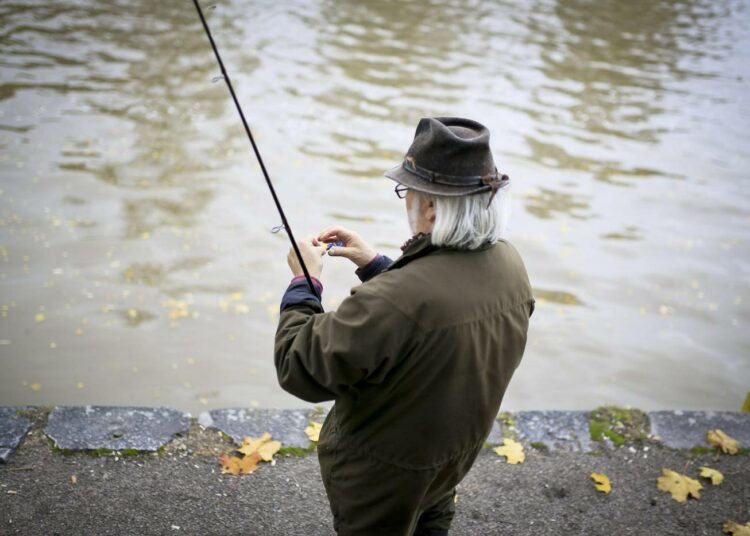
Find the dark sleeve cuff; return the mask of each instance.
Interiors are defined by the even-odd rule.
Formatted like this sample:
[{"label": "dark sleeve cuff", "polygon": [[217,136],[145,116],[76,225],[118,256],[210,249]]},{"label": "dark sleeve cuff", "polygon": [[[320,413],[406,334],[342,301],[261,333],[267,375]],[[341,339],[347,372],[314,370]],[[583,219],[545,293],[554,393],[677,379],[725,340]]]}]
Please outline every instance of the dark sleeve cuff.
[{"label": "dark sleeve cuff", "polygon": [[291,281],[285,293],[282,298],[280,309],[282,311],[289,306],[307,301],[314,301],[320,304],[320,299],[318,296],[322,296],[323,285],[317,278],[311,276],[312,281],[318,295],[313,294],[306,280],[305,276],[296,276]]},{"label": "dark sleeve cuff", "polygon": [[387,256],[379,254],[365,266],[356,270],[355,273],[362,282],[367,281],[387,268],[387,267],[394,262]]}]

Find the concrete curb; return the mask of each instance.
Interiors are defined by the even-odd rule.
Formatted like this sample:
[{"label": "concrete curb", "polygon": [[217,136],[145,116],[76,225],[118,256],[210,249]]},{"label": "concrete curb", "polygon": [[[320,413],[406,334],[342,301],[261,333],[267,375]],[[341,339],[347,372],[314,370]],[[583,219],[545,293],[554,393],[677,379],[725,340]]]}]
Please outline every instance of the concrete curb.
[{"label": "concrete curb", "polygon": [[[639,412],[647,417],[647,425],[637,431],[640,438],[678,449],[710,448],[704,437],[708,430],[718,428],[738,440],[743,447],[750,447],[750,413],[723,411],[690,411],[682,410],[645,412],[636,409],[609,407],[613,416],[612,431],[595,441],[591,421],[592,411],[535,411],[503,412],[499,415],[487,440],[489,446],[501,444],[505,438],[516,439],[528,446],[553,451],[586,452],[615,448],[619,426],[628,420],[628,412]],[[48,415],[43,431],[59,449],[75,451],[116,451],[151,452],[159,450],[177,435],[188,433],[192,420],[190,415],[171,408],[155,408],[100,406],[56,406]],[[204,412],[196,419],[199,425],[226,433],[238,445],[245,436],[257,437],[267,431],[285,447],[307,448],[311,445],[303,429],[312,421],[323,423],[326,413],[322,408],[311,410],[287,410],[244,408],[227,408]],[[31,406],[0,406],[0,461],[5,462],[21,442],[31,426],[31,421],[23,413],[42,410]]]},{"label": "concrete curb", "polygon": [[6,463],[14,450],[25,436],[31,426],[31,421],[19,415],[18,412],[28,410],[29,406],[0,406],[0,462]]}]

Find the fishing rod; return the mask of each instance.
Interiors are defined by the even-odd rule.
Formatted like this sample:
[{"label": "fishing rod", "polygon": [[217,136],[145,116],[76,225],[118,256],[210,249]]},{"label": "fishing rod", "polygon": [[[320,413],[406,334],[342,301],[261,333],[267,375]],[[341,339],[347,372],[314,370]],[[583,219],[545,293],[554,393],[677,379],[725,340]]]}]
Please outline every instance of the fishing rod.
[{"label": "fishing rod", "polygon": [[253,149],[282,221],[282,225],[277,228],[286,230],[298,260],[302,268],[305,277],[312,293],[320,300],[321,298],[314,286],[310,275],[297,244],[270,179],[260,153],[235,93],[229,77],[200,6],[197,0],[193,0],[196,8],[221,70],[222,76],[226,83]]}]

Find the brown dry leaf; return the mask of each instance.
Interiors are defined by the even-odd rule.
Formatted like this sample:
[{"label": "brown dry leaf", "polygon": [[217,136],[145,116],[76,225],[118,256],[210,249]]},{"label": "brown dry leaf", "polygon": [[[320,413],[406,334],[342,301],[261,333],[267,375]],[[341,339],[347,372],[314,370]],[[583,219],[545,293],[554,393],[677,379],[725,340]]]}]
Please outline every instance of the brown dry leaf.
[{"label": "brown dry leaf", "polygon": [[700,499],[700,491],[702,487],[698,481],[686,476],[670,470],[663,467],[663,475],[657,479],[657,489],[668,492],[672,495],[672,498],[678,502],[685,502],[690,494],[696,499]]},{"label": "brown dry leaf", "polygon": [[703,466],[700,469],[700,476],[710,479],[713,485],[719,485],[723,480],[723,474],[717,470]]},{"label": "brown dry leaf", "polygon": [[222,467],[221,469],[221,473],[224,474],[239,475],[241,471],[240,458],[224,454],[219,457],[219,462]]},{"label": "brown dry leaf", "polygon": [[515,464],[522,463],[525,459],[525,455],[522,444],[510,438],[505,438],[503,444],[503,445],[492,449],[500,456],[505,456],[508,464]]},{"label": "brown dry leaf", "polygon": [[247,474],[251,473],[256,469],[261,457],[260,453],[256,452],[244,457],[240,460],[240,472],[243,474]]},{"label": "brown dry leaf", "polygon": [[311,441],[315,442],[319,442],[319,435],[322,428],[322,424],[315,422],[311,422],[310,425],[305,428],[305,432]]},{"label": "brown dry leaf", "polygon": [[607,475],[600,473],[593,472],[590,477],[594,480],[596,489],[605,493],[611,493],[611,484],[609,479]]},{"label": "brown dry leaf", "polygon": [[750,536],[750,522],[743,525],[741,525],[733,521],[726,521],[723,525],[722,529],[724,533],[733,535],[734,536]]},{"label": "brown dry leaf", "polygon": [[729,436],[719,429],[707,431],[707,442],[713,446],[720,448],[725,454],[736,454],[740,446],[740,442]]}]

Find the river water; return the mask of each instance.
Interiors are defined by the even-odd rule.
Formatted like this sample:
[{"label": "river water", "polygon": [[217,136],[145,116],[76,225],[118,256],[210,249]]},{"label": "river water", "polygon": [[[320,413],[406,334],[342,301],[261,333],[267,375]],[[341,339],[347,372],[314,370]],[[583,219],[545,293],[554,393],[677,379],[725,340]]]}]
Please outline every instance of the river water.
[{"label": "river water", "polygon": [[[636,2],[567,0],[531,2],[332,0],[286,2],[226,0],[207,10],[208,20],[295,235],[304,236],[336,223],[352,227],[393,259],[410,234],[403,204],[382,172],[402,160],[420,117],[448,115],[473,117],[490,127],[496,163],[512,180],[513,210],[507,237],[523,254],[537,299],[526,354],[506,393],[503,409],[581,409],[612,403],[651,409],[688,408],[738,409],[750,385],[750,182],[750,86],[750,12],[742,0]],[[189,0],[40,2],[5,0],[0,5],[0,304],[0,404],[104,404],[167,405],[193,412],[219,407],[308,407],[277,386],[272,347],[280,298],[289,281],[287,236],[270,232],[280,221],[223,80],[211,83],[220,72],[193,5]],[[332,311],[358,282],[347,260],[329,258],[323,270],[324,308]]]}]

